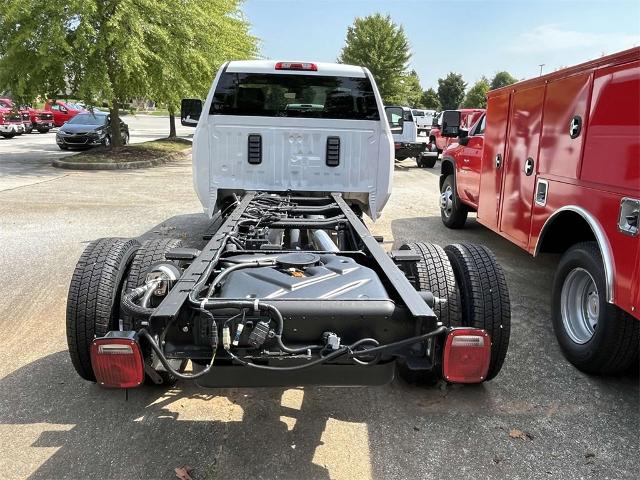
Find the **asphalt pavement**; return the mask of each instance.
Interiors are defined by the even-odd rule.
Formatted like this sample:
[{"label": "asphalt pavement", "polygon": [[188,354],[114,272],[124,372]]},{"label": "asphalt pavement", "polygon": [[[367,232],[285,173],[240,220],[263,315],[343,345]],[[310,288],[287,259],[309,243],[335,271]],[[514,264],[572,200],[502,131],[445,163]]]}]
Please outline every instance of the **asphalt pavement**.
[{"label": "asphalt pavement", "polygon": [[494,380],[477,386],[416,387],[397,380],[386,386],[373,388],[201,389],[182,381],[173,389],[141,388],[128,392],[106,390],[78,378],[66,352],[65,315],[67,289],[75,263],[88,242],[102,236],[174,236],[191,241],[209,228],[193,190],[189,159],[147,170],[62,172],[47,165],[55,149],[10,153],[23,158],[6,156],[4,140],[0,144],[0,386],[0,477],[8,478],[58,479],[117,478],[172,479],[175,468],[188,465],[194,479],[361,479],[524,478],[601,479],[637,478],[639,467],[639,393],[637,373],[618,377],[592,377],[575,370],[562,356],[549,325],[550,283],[558,257],[534,258],[471,220],[465,230],[449,231],[439,221],[437,169],[418,169],[410,159],[395,166],[393,194],[381,220],[372,226],[373,232],[384,236],[386,248],[412,240],[444,244],[462,241],[488,244],[506,270],[512,305],[512,338],[504,369]]},{"label": "asphalt pavement", "polygon": [[[56,145],[55,136],[58,129],[54,128],[46,134],[35,132],[11,138],[0,137],[0,191],[51,180],[64,175],[59,169],[50,169],[50,164],[53,159],[60,158],[78,153],[78,150],[72,151],[63,151]],[[130,143],[138,143],[153,140],[168,136],[169,130],[169,118],[149,115],[126,115],[121,118],[128,124],[130,131]],[[179,136],[187,136],[193,133],[193,128],[182,127],[177,118],[177,132]]]}]

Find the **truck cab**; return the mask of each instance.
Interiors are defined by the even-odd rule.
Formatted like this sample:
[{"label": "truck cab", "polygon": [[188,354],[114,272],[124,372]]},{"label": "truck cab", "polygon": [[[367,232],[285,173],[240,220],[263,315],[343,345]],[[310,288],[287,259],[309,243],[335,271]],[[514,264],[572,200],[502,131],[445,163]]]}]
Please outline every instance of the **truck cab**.
[{"label": "truck cab", "polygon": [[59,127],[79,113],[85,110],[73,104],[72,104],[59,100],[50,100],[44,104],[45,106],[44,110],[51,113],[53,117],[53,123],[55,127]]},{"label": "truck cab", "polygon": [[440,180],[441,192],[440,205],[442,222],[449,228],[463,228],[469,211],[477,211],[477,221],[532,254],[552,253],[561,255],[552,288],[551,311],[554,331],[565,356],[577,367],[589,373],[618,373],[637,363],[640,319],[640,163],[638,155],[640,142],[640,48],[635,48],[489,92],[486,112],[468,132],[458,111],[445,111],[441,117],[442,137],[458,139],[444,151]]},{"label": "truck cab", "polygon": [[[431,128],[429,132],[429,142],[434,144],[439,154],[440,154],[450,145],[457,142],[457,137],[449,137],[442,135],[441,129],[443,116],[445,112],[441,112],[434,117]],[[460,127],[468,132],[471,127],[485,111],[484,109],[459,109],[454,111],[459,112],[460,120]]]},{"label": "truck cab", "polygon": [[420,137],[418,133],[419,128],[414,119],[413,112],[409,107],[401,106],[386,106],[385,109],[386,116],[393,136],[395,155],[395,160],[400,161],[410,158],[415,158],[418,167],[433,167],[437,159],[437,153],[434,146],[428,142],[427,137]]},{"label": "truck cab", "polygon": [[436,112],[435,110],[416,109],[412,109],[412,113],[418,130],[418,135],[424,134],[428,134],[432,126],[434,117]]}]

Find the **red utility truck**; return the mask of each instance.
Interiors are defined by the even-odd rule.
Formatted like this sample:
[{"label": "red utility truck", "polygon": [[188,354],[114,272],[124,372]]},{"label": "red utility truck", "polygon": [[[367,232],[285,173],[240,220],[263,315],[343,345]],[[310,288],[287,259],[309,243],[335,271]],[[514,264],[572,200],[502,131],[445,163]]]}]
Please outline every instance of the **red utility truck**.
[{"label": "red utility truck", "polygon": [[[447,147],[453,143],[457,142],[457,138],[453,137],[447,137],[442,135],[441,130],[442,117],[444,112],[442,112],[434,117],[432,123],[432,127],[429,133],[429,143],[435,144],[438,154],[442,153]],[[485,113],[485,109],[460,109],[456,111],[460,113],[460,128],[467,129],[477,121],[477,119]]]},{"label": "red utility truck", "polygon": [[638,362],[640,303],[640,48],[635,48],[489,92],[487,111],[468,131],[460,128],[460,114],[455,111],[443,112],[443,135],[461,138],[444,152],[440,179],[442,220],[448,228],[462,228],[469,211],[477,211],[477,221],[536,256],[541,253],[560,254],[552,288],[552,318],[554,330],[565,356],[580,369],[594,373],[617,373]]}]

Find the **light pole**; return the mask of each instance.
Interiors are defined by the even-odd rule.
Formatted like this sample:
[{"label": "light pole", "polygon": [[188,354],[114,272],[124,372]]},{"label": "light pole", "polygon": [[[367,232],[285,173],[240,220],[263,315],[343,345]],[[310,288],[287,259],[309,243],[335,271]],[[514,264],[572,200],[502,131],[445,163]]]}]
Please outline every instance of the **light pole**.
[{"label": "light pole", "polygon": [[544,64],[539,64],[540,70],[540,75],[539,73],[540,77],[542,75],[543,67],[547,64],[542,63]]}]

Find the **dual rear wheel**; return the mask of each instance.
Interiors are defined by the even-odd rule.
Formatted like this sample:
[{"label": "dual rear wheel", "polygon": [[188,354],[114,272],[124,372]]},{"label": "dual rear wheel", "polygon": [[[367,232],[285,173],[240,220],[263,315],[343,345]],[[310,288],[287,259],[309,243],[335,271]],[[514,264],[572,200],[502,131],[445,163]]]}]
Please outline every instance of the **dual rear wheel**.
[{"label": "dual rear wheel", "polygon": [[[134,320],[120,309],[120,298],[124,292],[143,284],[147,273],[152,266],[165,259],[165,254],[173,248],[181,246],[181,241],[173,239],[156,239],[147,241],[141,244],[135,239],[103,238],[90,243],[81,256],[73,273],[67,301],[66,329],[68,346],[73,366],[79,375],[86,380],[95,381],[89,351],[94,338],[101,337],[111,330],[129,330],[134,328]],[[173,384],[176,380],[174,376],[165,371],[159,371],[153,376],[164,384]],[[150,352],[145,352],[145,360],[151,365],[153,360]],[[177,368],[184,369],[184,363]]]},{"label": "dual rear wheel", "polygon": [[[498,374],[502,367],[509,344],[511,317],[509,295],[504,272],[489,249],[483,246],[468,244],[454,244],[443,247],[426,243],[412,243],[401,246],[401,250],[410,250],[421,258],[414,265],[409,276],[418,291],[430,291],[441,300],[434,305],[434,312],[442,323],[448,326],[463,326],[484,329],[491,336],[491,360],[486,380],[490,380]],[[401,365],[400,374],[410,381],[430,381],[440,372],[417,373]]]}]

